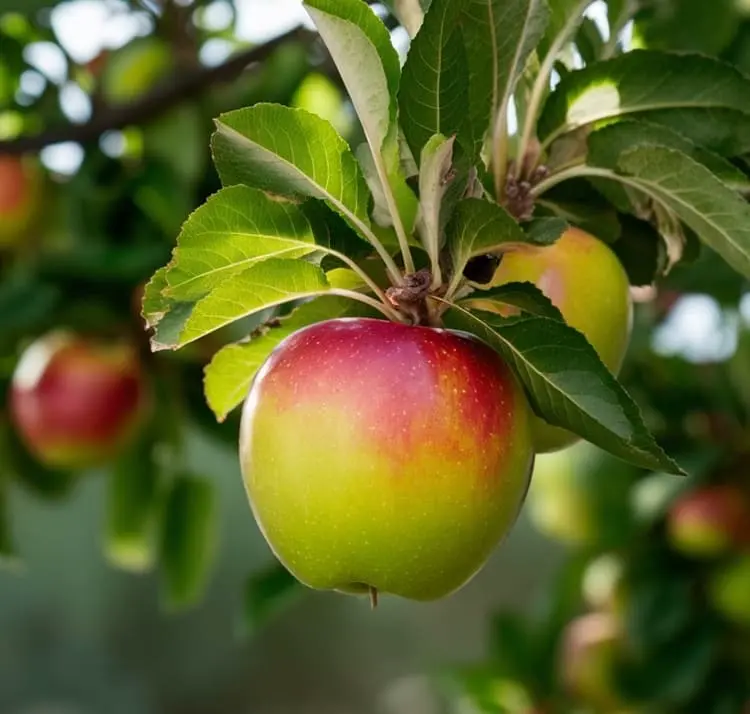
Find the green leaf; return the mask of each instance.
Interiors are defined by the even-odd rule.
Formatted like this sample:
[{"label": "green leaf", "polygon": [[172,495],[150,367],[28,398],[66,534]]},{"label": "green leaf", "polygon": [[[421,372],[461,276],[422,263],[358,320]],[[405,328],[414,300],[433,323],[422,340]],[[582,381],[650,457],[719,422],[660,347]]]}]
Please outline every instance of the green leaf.
[{"label": "green leaf", "polygon": [[338,296],[323,296],[299,306],[289,315],[252,335],[247,342],[229,345],[221,349],[206,368],[204,384],[207,402],[219,421],[223,421],[229,413],[245,399],[257,371],[277,346],[290,335],[304,327],[324,320],[347,316],[356,316],[368,314],[366,306]]},{"label": "green leaf", "polygon": [[[532,242],[534,237],[527,235],[513,217],[501,206],[481,199],[469,198],[459,202],[447,229],[448,245],[452,258],[454,277],[462,274],[471,257],[503,251],[516,245]],[[551,236],[543,232],[537,237],[547,241]],[[555,236],[551,243],[559,236]]]},{"label": "green leaf", "polygon": [[531,283],[514,282],[505,284],[486,291],[479,291],[464,299],[458,301],[457,305],[474,310],[483,310],[493,312],[500,312],[509,306],[517,308],[526,313],[544,317],[559,321],[565,321],[558,309],[536,286]]},{"label": "green leaf", "polygon": [[271,199],[261,191],[240,185],[223,189],[212,196],[190,216],[184,224],[165,277],[168,284],[166,295],[175,300],[193,300],[200,299],[225,280],[268,258],[293,259],[314,252],[316,248],[313,232],[308,220],[296,204]]},{"label": "green leaf", "polygon": [[411,37],[417,35],[424,20],[425,13],[431,5],[431,0],[384,0],[384,4],[392,11],[400,23],[407,31]]},{"label": "green leaf", "polygon": [[400,78],[400,62],[387,29],[368,5],[360,0],[306,0],[304,6],[314,22],[340,74],[359,119],[370,149],[391,216],[395,222],[397,214],[407,233],[412,231],[416,215],[416,199],[406,183],[401,170],[398,141],[398,110],[397,97]]},{"label": "green leaf", "polygon": [[456,176],[451,177],[453,157],[454,138],[449,138],[436,134],[427,143],[422,151],[421,168],[419,177],[420,197],[420,217],[419,224],[422,243],[430,259],[433,266],[438,265],[440,251],[444,243],[443,226],[443,218],[445,214],[443,200]]},{"label": "green leaf", "polygon": [[176,479],[167,497],[162,527],[160,556],[162,575],[162,602],[168,611],[184,610],[196,604],[202,596],[208,582],[217,545],[218,525],[218,504],[213,484],[206,479],[185,475]]},{"label": "green leaf", "polygon": [[0,569],[7,568],[13,570],[17,570],[20,565],[20,560],[15,539],[12,532],[11,521],[11,508],[9,500],[10,482],[9,474],[3,469],[0,473]]},{"label": "green leaf", "polygon": [[698,55],[686,54],[672,54],[649,50],[635,50],[609,60],[590,65],[563,78],[549,97],[539,121],[538,132],[546,147],[560,135],[597,121],[642,112],[666,109],[700,108],[705,109],[731,109],[750,112],[750,81],[734,68],[717,60]]},{"label": "green leaf", "polygon": [[746,190],[750,185],[750,179],[725,158],[697,145],[668,127],[630,119],[616,122],[594,132],[588,137],[589,160],[591,164],[611,167],[616,165],[621,154],[641,144],[657,145],[678,150],[705,166],[730,187],[736,190]]},{"label": "green leaf", "polygon": [[412,42],[403,71],[399,97],[401,126],[414,157],[424,156],[424,149],[433,136],[458,137],[458,141],[469,154],[473,153],[474,139],[466,111],[469,98],[467,61],[458,20],[465,0],[434,0],[420,31]]},{"label": "green leaf", "polygon": [[453,306],[447,314],[449,325],[474,334],[498,351],[510,365],[523,383],[535,413],[551,424],[570,430],[624,460],[648,469],[660,469],[673,473],[682,473],[680,469],[661,449],[648,431],[636,404],[603,364],[584,336],[561,321],[529,314],[507,318],[483,311],[473,313],[459,306]]},{"label": "green leaf", "polygon": [[557,217],[545,217],[533,219],[524,226],[524,227],[531,243],[538,245],[550,245],[556,242],[570,227],[567,221]]},{"label": "green leaf", "polygon": [[640,146],[622,154],[618,162],[619,169],[627,176],[626,181],[670,209],[708,245],[721,255],[734,269],[746,276],[750,276],[750,205],[711,173],[708,169],[679,151],[658,146]]},{"label": "green leaf", "polygon": [[[151,339],[154,350],[179,348],[235,321],[262,310],[296,300],[318,296],[330,290],[323,271],[317,266],[306,262],[273,258],[263,261],[225,281],[208,295],[190,306],[189,311],[184,307],[187,303],[180,305],[181,324],[174,324],[175,329],[167,334],[162,331]],[[169,342],[160,341],[165,337],[169,338]]]},{"label": "green leaf", "polygon": [[259,105],[222,114],[217,121],[217,129],[212,138],[214,161],[224,186],[241,184],[292,198],[309,197],[323,200],[343,217],[363,238],[370,239],[368,207],[371,197],[357,161],[346,143],[327,122],[303,110],[269,104]]},{"label": "green leaf", "polygon": [[286,607],[297,598],[301,596],[305,590],[299,582],[280,563],[273,563],[270,567],[254,573],[248,577],[245,583],[243,599],[243,623],[246,634],[256,633],[260,627]]},{"label": "green leaf", "polygon": [[703,0],[668,0],[645,7],[636,17],[634,32],[643,46],[655,49],[699,52],[706,55],[718,55],[727,48],[736,34],[740,18],[737,0],[713,0],[709,4]]},{"label": "green leaf", "polygon": [[463,32],[470,73],[470,93],[469,110],[475,138],[481,142],[483,134],[497,116],[503,116],[507,109],[517,81],[524,69],[527,59],[543,35],[549,18],[549,11],[545,0],[466,0],[464,4]]},{"label": "green leaf", "polygon": [[108,483],[107,508],[104,543],[105,553],[110,563],[119,568],[135,572],[143,572],[153,567],[157,554],[157,527],[160,503],[160,470],[156,462],[154,450],[155,445],[150,437],[144,437],[132,448],[117,460]]}]

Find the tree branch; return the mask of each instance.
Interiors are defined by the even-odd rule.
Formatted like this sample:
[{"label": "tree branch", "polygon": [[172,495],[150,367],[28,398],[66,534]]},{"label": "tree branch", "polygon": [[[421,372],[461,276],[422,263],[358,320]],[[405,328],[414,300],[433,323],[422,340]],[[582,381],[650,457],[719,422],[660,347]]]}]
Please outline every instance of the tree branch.
[{"label": "tree branch", "polygon": [[221,65],[201,69],[183,76],[176,75],[136,101],[119,107],[107,107],[84,124],[71,124],[50,128],[38,134],[0,142],[0,154],[20,154],[37,151],[49,145],[70,141],[85,144],[95,141],[105,132],[143,123],[160,115],[186,99],[195,96],[219,83],[231,81],[249,65],[264,60],[280,46],[293,40],[310,40],[318,36],[298,26],[260,46],[237,53]]}]

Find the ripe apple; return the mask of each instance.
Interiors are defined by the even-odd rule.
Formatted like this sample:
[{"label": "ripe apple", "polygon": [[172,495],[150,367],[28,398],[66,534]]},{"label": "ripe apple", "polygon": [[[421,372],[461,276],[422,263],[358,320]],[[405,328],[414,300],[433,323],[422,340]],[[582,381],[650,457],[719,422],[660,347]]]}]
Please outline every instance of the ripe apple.
[{"label": "ripe apple", "polygon": [[750,505],[744,492],[739,488],[729,485],[714,485],[700,488],[685,494],[672,506],[667,519],[667,529],[670,540],[675,549],[687,555],[701,557],[715,557],[750,541]]},{"label": "ripe apple", "polygon": [[293,575],[308,587],[374,595],[381,592],[421,601],[434,600],[452,593],[474,576],[515,521],[527,490],[533,460],[528,403],[510,368],[487,345],[464,333],[366,318],[343,318],[318,323],[294,333],[275,350],[258,372],[244,405],[241,422],[240,459],[246,490],[257,521],[272,550]]},{"label": "ripe apple", "polygon": [[33,159],[27,157],[9,156],[0,156],[0,248],[11,246],[31,229],[39,207],[42,182],[40,169]]},{"label": "ripe apple", "polygon": [[617,694],[614,682],[614,672],[618,655],[620,639],[620,631],[617,619],[607,613],[589,613],[575,619],[568,624],[564,634],[559,660],[562,672],[562,680],[567,690],[579,700],[593,706],[598,710],[607,711],[621,711],[624,706]]},{"label": "ripe apple", "polygon": [[[618,258],[605,243],[588,233],[576,228],[570,228],[554,244],[545,247],[524,245],[505,253],[490,283],[494,286],[515,282],[530,282],[543,292],[560,311],[568,324],[582,333],[595,349],[606,366],[615,374],[619,373],[628,345],[632,324],[632,302],[628,277]],[[579,439],[571,432],[550,425],[540,419],[533,419],[534,446],[538,454],[563,449]]]},{"label": "ripe apple", "polygon": [[137,38],[126,45],[108,54],[101,72],[102,94],[105,100],[112,104],[122,104],[132,102],[150,90],[170,73],[174,67],[172,52],[168,44],[155,36]]},{"label": "ripe apple", "polygon": [[69,469],[87,468],[105,462],[116,455],[134,436],[147,411],[149,399],[144,374],[135,350],[127,343],[94,341],[63,331],[54,331],[38,339],[23,354],[14,372],[10,392],[10,410],[17,433],[28,449],[40,462],[52,468]]},{"label": "ripe apple", "polygon": [[750,555],[746,554],[723,566],[714,573],[709,580],[708,591],[709,600],[715,610],[729,620],[741,626],[750,627]]},{"label": "ripe apple", "polygon": [[627,541],[632,531],[633,521],[629,498],[630,491],[636,482],[639,474],[638,470],[625,462],[610,455],[586,441],[582,441],[561,452],[540,455],[536,459],[528,500],[528,513],[533,524],[544,534],[572,546],[580,547],[595,546],[605,548],[616,547]]}]

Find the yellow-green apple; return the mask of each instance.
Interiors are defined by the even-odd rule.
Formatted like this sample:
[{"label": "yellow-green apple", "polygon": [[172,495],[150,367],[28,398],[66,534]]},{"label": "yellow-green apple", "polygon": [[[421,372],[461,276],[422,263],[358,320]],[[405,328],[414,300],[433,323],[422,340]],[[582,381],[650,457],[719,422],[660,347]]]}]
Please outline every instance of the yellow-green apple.
[{"label": "yellow-green apple", "polygon": [[581,616],[570,622],[564,632],[560,656],[561,679],[566,689],[578,700],[592,706],[598,711],[612,712],[621,710],[624,706],[616,690],[614,676],[621,640],[620,626],[616,618],[607,613],[591,613]]},{"label": "yellow-green apple", "polygon": [[534,457],[531,443],[530,408],[512,371],[489,346],[464,333],[366,318],[333,319],[304,328],[286,339],[260,368],[244,404],[241,423],[240,456],[245,486],[255,517],[272,550],[292,574],[309,587],[355,593],[385,593],[421,601],[434,600],[454,592],[475,575],[515,521],[526,492]]},{"label": "yellow-green apple", "polygon": [[172,51],[168,44],[155,36],[137,38],[126,45],[108,54],[101,69],[102,95],[105,100],[113,104],[120,104],[132,102],[150,90],[170,73],[174,66]]},{"label": "yellow-green apple", "polygon": [[[530,282],[543,292],[560,311],[568,324],[582,333],[595,349],[605,365],[615,374],[619,373],[628,345],[632,323],[632,302],[628,277],[617,256],[605,243],[588,233],[576,228],[570,228],[554,244],[544,247],[527,245],[519,246],[505,253],[491,281],[493,286],[516,282]],[[537,454],[563,449],[578,440],[577,435],[536,418],[533,422],[534,443]]]},{"label": "yellow-green apple", "polygon": [[133,438],[149,408],[149,392],[143,370],[135,349],[128,343],[117,341],[95,341],[64,331],[53,331],[35,341],[25,350],[14,371],[10,392],[10,409],[16,431],[30,452],[42,463],[53,468],[76,469],[91,467],[113,458]]},{"label": "yellow-green apple", "polygon": [[737,558],[728,564],[723,565],[710,576],[708,591],[709,600],[715,610],[729,620],[742,626],[750,627],[750,554],[746,554]]},{"label": "yellow-green apple", "polygon": [[674,503],[667,517],[667,529],[671,543],[679,551],[687,555],[701,557],[716,557],[733,548],[750,544],[750,506],[746,495],[741,488],[730,485],[714,485],[700,488],[685,494]]},{"label": "yellow-green apple", "polygon": [[35,160],[28,157],[10,156],[0,156],[0,248],[11,246],[26,234],[33,225],[40,203],[42,183],[41,172]]},{"label": "yellow-green apple", "polygon": [[580,441],[564,451],[537,456],[528,499],[528,510],[531,521],[544,534],[574,546],[616,547],[629,538],[633,525],[629,494],[639,475],[638,470],[586,441]]}]

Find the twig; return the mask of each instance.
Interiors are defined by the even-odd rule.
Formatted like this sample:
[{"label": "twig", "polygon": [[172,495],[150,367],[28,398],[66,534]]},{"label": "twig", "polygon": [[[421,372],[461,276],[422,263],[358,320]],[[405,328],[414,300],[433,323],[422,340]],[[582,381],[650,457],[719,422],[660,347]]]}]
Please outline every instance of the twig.
[{"label": "twig", "polygon": [[293,40],[310,40],[318,36],[298,26],[260,46],[237,53],[222,64],[214,67],[202,68],[186,75],[177,75],[134,102],[122,106],[106,108],[88,122],[81,124],[71,124],[50,128],[38,134],[0,142],[0,154],[20,154],[37,151],[47,146],[70,141],[85,144],[95,141],[105,132],[143,123],[156,117],[188,98],[196,96],[219,83],[231,81],[249,65],[264,60],[280,46]]}]

